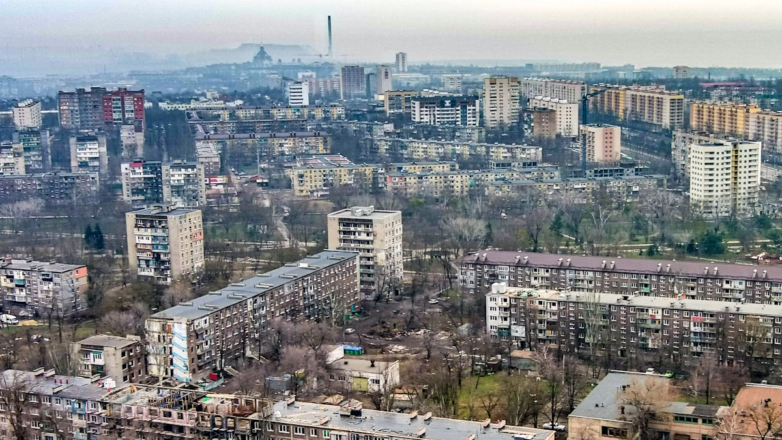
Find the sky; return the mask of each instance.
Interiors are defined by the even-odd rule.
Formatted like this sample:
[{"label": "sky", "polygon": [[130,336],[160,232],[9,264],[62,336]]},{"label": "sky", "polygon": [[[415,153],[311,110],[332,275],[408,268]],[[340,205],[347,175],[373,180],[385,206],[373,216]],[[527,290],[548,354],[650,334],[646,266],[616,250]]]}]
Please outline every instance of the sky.
[{"label": "sky", "polygon": [[569,62],[595,61],[605,65],[634,64],[638,67],[678,65],[748,67],[782,67],[782,0],[333,0],[66,0],[0,0],[0,50],[61,50],[77,53],[83,49],[122,50],[160,54],[180,54],[237,47],[241,43],[307,44],[326,54],[327,48],[326,16],[332,15],[335,55],[347,61],[392,61],[395,52],[407,51],[409,63],[450,60],[553,60]]}]

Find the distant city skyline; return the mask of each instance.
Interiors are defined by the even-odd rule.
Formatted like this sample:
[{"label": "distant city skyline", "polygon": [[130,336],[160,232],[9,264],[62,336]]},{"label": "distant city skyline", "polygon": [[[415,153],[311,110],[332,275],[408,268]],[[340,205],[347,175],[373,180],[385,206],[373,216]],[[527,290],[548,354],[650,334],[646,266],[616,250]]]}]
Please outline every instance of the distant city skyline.
[{"label": "distant city skyline", "polygon": [[393,62],[395,52],[408,52],[410,65],[426,61],[458,60],[553,60],[565,62],[598,62],[605,65],[668,66],[676,65],[775,68],[782,68],[782,62],[773,49],[782,39],[782,3],[753,0],[739,2],[697,0],[644,2],[549,0],[422,1],[404,0],[383,3],[340,0],[307,0],[291,3],[235,0],[228,4],[202,0],[134,1],[77,0],[62,2],[0,0],[0,25],[5,30],[0,52],[19,54],[26,49],[77,52],[86,48],[169,55],[235,48],[241,44],[258,42],[308,45],[324,55],[328,52],[326,17],[332,15],[335,60]]}]

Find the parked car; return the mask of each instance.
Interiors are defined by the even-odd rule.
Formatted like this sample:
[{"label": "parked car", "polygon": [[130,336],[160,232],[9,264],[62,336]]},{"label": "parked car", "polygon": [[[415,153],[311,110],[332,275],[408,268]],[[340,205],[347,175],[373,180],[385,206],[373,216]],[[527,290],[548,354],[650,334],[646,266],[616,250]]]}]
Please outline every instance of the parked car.
[{"label": "parked car", "polygon": [[566,429],[564,425],[553,423],[544,423],[543,426],[544,429],[548,429],[562,432]]},{"label": "parked car", "polygon": [[346,328],[344,331],[344,333],[349,335],[352,334],[353,334],[357,331],[353,328]]},{"label": "parked car", "polygon": [[19,323],[18,319],[13,315],[7,314],[2,314],[4,315],[0,315],[0,322],[4,325],[18,325]]}]

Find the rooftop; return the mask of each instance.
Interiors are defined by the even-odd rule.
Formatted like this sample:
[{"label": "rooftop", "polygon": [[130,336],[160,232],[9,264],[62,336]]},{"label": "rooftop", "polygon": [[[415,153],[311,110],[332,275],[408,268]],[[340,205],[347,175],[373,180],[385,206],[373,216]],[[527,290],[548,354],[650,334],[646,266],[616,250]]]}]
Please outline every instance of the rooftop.
[{"label": "rooftop", "polygon": [[374,141],[384,141],[421,143],[443,145],[459,145],[489,147],[515,148],[532,149],[542,149],[538,146],[509,144],[491,143],[483,143],[463,141],[456,140],[450,141],[441,140],[423,139],[402,138],[382,137],[374,137]]},{"label": "rooftop", "polygon": [[[339,406],[299,402],[287,405],[285,401],[275,402],[273,422],[286,422],[328,428],[333,432],[339,430],[370,433],[384,433],[383,438],[394,434],[410,438],[423,437],[418,434],[421,429],[425,429],[425,438],[437,440],[465,440],[472,435],[483,440],[513,440],[515,435],[529,435],[534,440],[554,440],[554,431],[523,427],[507,426],[499,431],[495,425],[484,429],[481,422],[437,418],[433,417],[427,421],[423,421],[423,413],[411,420],[409,414],[378,411],[363,409],[361,417],[345,417],[339,416]],[[320,426],[319,422],[325,417],[330,417],[329,421]]]},{"label": "rooftop", "polygon": [[77,265],[58,263],[50,261],[48,262],[35,261],[30,259],[25,260],[17,259],[7,259],[0,260],[0,268],[16,270],[34,270],[54,272],[59,272],[59,273],[71,271],[85,267],[85,265]]},{"label": "rooftop", "polygon": [[179,207],[175,208],[172,206],[159,205],[130,212],[130,214],[134,214],[137,216],[157,216],[174,217],[189,214],[200,210],[199,209],[181,208]]},{"label": "rooftop", "polygon": [[[462,259],[462,263],[501,264],[519,266],[527,265],[531,266],[557,268],[566,266],[573,269],[584,270],[640,273],[698,277],[702,278],[719,276],[724,278],[769,280],[782,282],[782,266],[755,266],[734,264],[668,260],[621,258],[524,252],[486,250],[471,254]],[[528,257],[528,263],[524,263],[524,257]]]},{"label": "rooftop", "polygon": [[290,283],[313,272],[342,262],[348,259],[355,258],[358,254],[354,252],[327,250],[298,261],[228,286],[220,290],[180,304],[152,315],[151,318],[166,319],[181,319],[192,320],[205,317],[221,309],[227,308],[280,286]]},{"label": "rooftop", "polygon": [[9,369],[0,373],[0,389],[7,389],[26,390],[31,393],[50,396],[60,392],[69,387],[78,387],[90,384],[91,380],[87,378],[72,376],[54,375],[54,369],[46,372],[42,369],[31,371],[13,370]]},{"label": "rooftop", "polygon": [[331,369],[349,371],[355,371],[363,373],[381,373],[385,371],[389,368],[396,362],[373,361],[365,359],[347,358],[348,357],[336,360],[327,366]]},{"label": "rooftop", "polygon": [[399,215],[401,216],[401,211],[376,210],[374,206],[362,207],[358,206],[344,209],[328,214],[328,217],[333,218],[345,218],[368,219],[380,220]]},{"label": "rooftop", "polygon": [[209,134],[198,132],[195,136],[196,141],[213,140],[251,139],[287,138],[301,138],[324,137],[329,136],[329,133],[316,131],[312,132],[299,131],[297,132],[261,132],[238,134]]},{"label": "rooftop", "polygon": [[108,335],[93,335],[76,343],[83,345],[117,348],[121,348],[140,343],[140,340],[131,338]]}]

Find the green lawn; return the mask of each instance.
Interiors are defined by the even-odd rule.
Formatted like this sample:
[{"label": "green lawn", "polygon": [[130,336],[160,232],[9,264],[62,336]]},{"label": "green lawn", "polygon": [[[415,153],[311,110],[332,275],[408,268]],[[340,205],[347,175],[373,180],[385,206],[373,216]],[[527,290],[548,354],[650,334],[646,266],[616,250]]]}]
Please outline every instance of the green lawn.
[{"label": "green lawn", "polygon": [[[495,375],[478,377],[479,376],[471,376],[464,379],[459,398],[459,409],[457,413],[459,419],[469,419],[470,412],[469,403],[471,400],[473,404],[473,420],[483,420],[487,418],[486,413],[481,404],[481,398],[491,395],[496,396],[502,396],[500,377],[503,373]],[[498,406],[504,406],[503,402],[500,402]]]}]

